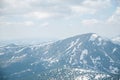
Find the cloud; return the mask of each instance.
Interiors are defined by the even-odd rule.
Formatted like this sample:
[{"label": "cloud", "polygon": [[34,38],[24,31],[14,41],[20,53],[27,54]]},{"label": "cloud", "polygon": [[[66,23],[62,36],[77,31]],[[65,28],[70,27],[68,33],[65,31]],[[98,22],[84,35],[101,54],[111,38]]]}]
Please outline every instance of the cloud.
[{"label": "cloud", "polygon": [[107,26],[112,27],[113,27],[113,26],[117,28],[120,26],[120,7],[118,7],[120,6],[116,7],[116,9],[111,16],[110,15],[107,19],[103,20],[104,19],[100,20],[96,19],[98,18],[94,19],[86,19],[82,20],[82,22],[81,23],[85,26],[102,26],[109,27]]},{"label": "cloud", "polygon": [[8,17],[13,16],[22,16],[26,18],[33,17],[31,18],[35,18],[38,19],[36,18],[43,19],[44,19],[52,17],[63,17],[69,14],[70,13],[68,9],[65,5],[61,5],[61,3],[64,4],[61,2],[65,2],[60,0],[56,1],[52,0],[53,1],[45,0],[10,0],[12,1],[8,0],[3,0],[1,4],[3,4],[3,7],[0,8],[0,16],[4,16]]},{"label": "cloud", "polygon": [[38,11],[34,11],[36,12],[32,12],[24,15],[26,17],[30,17],[42,19],[49,18],[53,16],[53,14],[48,12]]},{"label": "cloud", "polygon": [[101,22],[96,19],[85,19],[87,20],[83,20],[82,23],[81,21],[82,25],[87,26],[92,26]]},{"label": "cloud", "polygon": [[30,6],[29,3],[31,1],[27,0],[4,0],[2,1],[3,7],[12,8],[25,8]]},{"label": "cloud", "polygon": [[111,15],[107,21],[108,24],[119,25],[120,25],[120,7],[117,7],[115,12],[114,12],[112,16]]},{"label": "cloud", "polygon": [[70,7],[72,11],[73,12],[74,12],[78,14],[93,14],[97,11],[94,9],[93,9],[83,6],[72,6]]},{"label": "cloud", "polygon": [[40,25],[45,27],[49,25],[49,23],[47,22],[43,23]]},{"label": "cloud", "polygon": [[99,9],[106,8],[111,6],[111,0],[86,0],[81,4],[87,7]]},{"label": "cloud", "polygon": [[119,7],[120,5],[120,0],[115,0],[116,3]]},{"label": "cloud", "polygon": [[27,21],[23,23],[27,26],[33,26],[35,24],[31,21]]},{"label": "cloud", "polygon": [[76,15],[76,13],[79,15],[83,15],[90,14],[94,15],[95,14],[103,9],[109,8],[111,5],[111,0],[84,0],[83,2],[82,0],[80,4],[73,5],[69,5],[71,10],[72,10],[72,13]]},{"label": "cloud", "polygon": [[28,16],[25,18],[32,17],[42,19],[53,18],[55,17],[62,18],[75,15],[77,16],[81,15],[90,14],[94,14],[101,9],[105,7],[109,7],[110,5],[110,0],[74,0],[76,1],[72,0],[50,0],[52,1],[46,0],[3,0],[3,2],[2,0],[3,6],[0,10],[0,11],[2,14],[3,15],[9,16],[10,15],[14,16],[16,15],[26,17],[24,16]]},{"label": "cloud", "polygon": [[13,24],[9,22],[2,22],[4,21],[0,22],[0,25],[3,26],[7,26]]},{"label": "cloud", "polygon": [[[120,25],[119,20],[120,22],[120,15],[119,17],[120,11],[120,10],[118,7],[114,13],[115,8],[118,6],[119,2],[120,4],[119,0],[0,0],[0,33],[7,35],[5,36],[10,38],[9,33],[10,33],[16,36],[17,37],[22,37],[24,33],[25,38],[26,37],[28,36],[31,37],[31,35],[38,37],[43,35],[50,36],[50,34],[58,37],[60,36],[58,35],[65,36],[64,34],[69,35],[73,32],[78,34],[80,32],[89,32],[90,30],[93,31],[97,32],[97,29],[99,25],[99,27],[98,31],[100,31],[106,33],[106,30],[103,30],[109,27],[108,33],[110,30],[111,32],[114,28],[114,31],[119,30],[119,27],[115,27],[113,26],[118,26]],[[62,35],[61,31],[65,33]],[[87,30],[85,29],[88,28],[88,27],[90,28]],[[68,30],[68,28],[69,24],[70,26]],[[21,36],[20,32],[22,32],[22,34]],[[18,34],[18,35],[14,33],[20,33]],[[89,27],[90,26],[95,26],[93,27]],[[39,26],[43,26],[42,28]],[[50,27],[45,27],[48,26]],[[37,35],[40,34],[42,35]],[[112,13],[112,17],[111,15]],[[107,18],[107,22],[106,20]],[[111,30],[110,29],[111,26]]]},{"label": "cloud", "polygon": [[3,22],[0,22],[1,27],[14,27],[12,26],[17,27],[21,27],[30,26],[34,26],[35,25],[33,21],[29,21],[17,22],[4,21],[5,22],[1,21]]}]

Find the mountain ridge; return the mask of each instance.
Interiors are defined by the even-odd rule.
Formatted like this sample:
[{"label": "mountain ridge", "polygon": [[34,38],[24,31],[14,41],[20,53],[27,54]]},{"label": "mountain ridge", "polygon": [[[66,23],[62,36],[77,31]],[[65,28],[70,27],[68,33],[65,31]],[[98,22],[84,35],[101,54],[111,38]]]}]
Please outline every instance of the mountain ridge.
[{"label": "mountain ridge", "polygon": [[[94,75],[97,74],[105,74],[106,76],[108,75],[113,77],[113,75],[115,79],[118,79],[120,75],[120,46],[116,44],[109,40],[107,40],[98,35],[94,33],[89,33],[87,34],[79,35],[71,37],[66,39],[43,45],[31,46],[21,46],[15,45],[15,47],[0,47],[0,53],[5,53],[1,55],[0,56],[0,60],[3,62],[0,62],[1,67],[8,75],[12,74],[21,73],[21,76],[25,74],[28,76],[29,75],[35,74],[36,75],[41,75],[44,73],[40,73],[41,71],[43,72],[47,70],[49,71],[46,73],[43,74],[50,75],[51,74],[47,74],[47,73],[51,73],[51,70],[53,70],[52,73],[57,75],[56,70],[55,72],[53,71],[57,69],[57,71],[58,73],[60,68],[60,73],[64,72],[65,69],[65,74],[70,71],[71,75],[72,73],[69,69],[66,68],[75,69],[73,68],[82,69],[87,69],[99,72],[97,73],[90,73]],[[16,80],[15,77],[16,76],[7,76],[14,80]],[[76,73],[74,76],[80,75],[82,73],[77,74],[76,71],[72,71]],[[87,71],[83,76],[88,75]],[[89,76],[89,77],[91,80],[94,78]],[[17,70],[15,69],[14,68],[14,67],[18,68]],[[63,80],[66,78],[62,76],[64,78],[61,80]],[[18,76],[19,78],[19,75],[15,75]],[[42,79],[41,76],[40,79]],[[72,79],[74,80],[76,78]],[[60,76],[63,74],[59,75]],[[48,77],[51,78],[53,77]]]}]

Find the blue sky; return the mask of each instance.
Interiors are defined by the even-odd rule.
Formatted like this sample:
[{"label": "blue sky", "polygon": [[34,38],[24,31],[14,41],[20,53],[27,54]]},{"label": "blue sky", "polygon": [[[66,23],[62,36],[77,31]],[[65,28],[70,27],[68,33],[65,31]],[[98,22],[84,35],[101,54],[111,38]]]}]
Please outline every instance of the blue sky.
[{"label": "blue sky", "polygon": [[0,40],[7,40],[26,39],[60,39],[68,37],[75,35],[87,33],[91,32],[96,33],[102,36],[110,37],[114,37],[115,36],[120,35],[120,0],[0,0]]}]

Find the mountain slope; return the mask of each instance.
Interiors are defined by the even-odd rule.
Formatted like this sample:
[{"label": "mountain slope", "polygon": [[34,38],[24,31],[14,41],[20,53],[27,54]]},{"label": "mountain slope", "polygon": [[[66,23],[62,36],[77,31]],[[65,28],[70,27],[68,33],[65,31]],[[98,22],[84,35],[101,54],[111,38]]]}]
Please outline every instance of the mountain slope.
[{"label": "mountain slope", "polygon": [[[18,76],[20,80],[28,79],[28,78],[32,80],[35,78],[46,80],[53,79],[51,80],[59,79],[66,80],[66,77],[63,77],[62,74],[69,77],[75,73],[74,77],[71,78],[71,80],[77,79],[85,76],[85,79],[87,75],[87,77],[92,80],[94,79],[95,80],[107,79],[109,80],[113,78],[117,80],[118,78],[119,80],[120,72],[120,46],[116,44],[115,44],[109,40],[104,39],[100,36],[94,33],[87,33],[89,34],[85,34],[76,36],[62,40],[60,40],[56,42],[48,44],[45,44],[26,46],[13,45],[13,44],[7,46],[1,47],[0,48],[0,62],[2,73],[5,75],[1,77],[12,79],[10,80],[17,80]],[[99,79],[94,78],[98,75],[100,76]],[[34,78],[30,78],[29,75],[33,75]],[[54,77],[51,75],[58,76],[60,77],[58,78]],[[87,72],[88,69],[91,72]],[[88,74],[91,74],[91,76],[88,76]],[[79,75],[83,74],[82,75],[82,76]],[[87,69],[86,71],[84,70]]]}]

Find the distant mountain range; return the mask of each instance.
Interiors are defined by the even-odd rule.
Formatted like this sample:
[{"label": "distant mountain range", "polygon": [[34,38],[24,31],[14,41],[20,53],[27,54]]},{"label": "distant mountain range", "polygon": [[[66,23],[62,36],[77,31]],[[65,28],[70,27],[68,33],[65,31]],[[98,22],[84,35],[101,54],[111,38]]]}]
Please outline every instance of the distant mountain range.
[{"label": "distant mountain range", "polygon": [[120,78],[120,45],[116,43],[113,42],[113,40],[105,39],[98,35],[94,33],[89,33],[87,34],[79,35],[62,40],[57,41],[44,44],[32,45],[19,45],[11,44],[4,46],[0,47],[0,80],[7,80],[5,79],[12,80],[119,80]]}]

